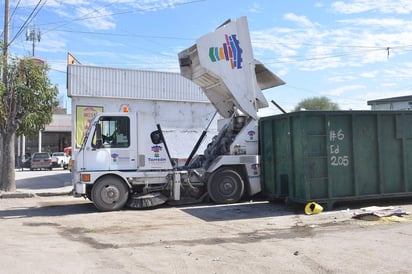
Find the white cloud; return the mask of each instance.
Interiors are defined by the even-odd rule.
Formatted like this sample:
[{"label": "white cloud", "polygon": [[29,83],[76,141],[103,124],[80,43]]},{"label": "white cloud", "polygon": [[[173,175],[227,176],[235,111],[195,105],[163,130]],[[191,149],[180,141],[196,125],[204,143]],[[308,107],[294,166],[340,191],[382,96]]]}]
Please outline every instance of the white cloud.
[{"label": "white cloud", "polygon": [[130,3],[132,8],[136,9],[140,12],[144,12],[155,11],[169,8],[173,8],[180,5],[184,5],[189,3],[191,3],[186,0],[145,0],[141,1],[123,1],[129,3]]},{"label": "white cloud", "polygon": [[[86,27],[90,30],[110,30],[116,28],[116,22],[113,16],[121,14],[126,14],[150,12],[166,9],[174,8],[180,5],[184,5],[188,3],[187,0],[144,0],[140,1],[128,0],[114,0],[98,1],[76,0],[67,0],[65,1],[51,0],[47,2],[47,6],[55,7],[55,13],[67,19],[67,23],[77,23]],[[37,0],[26,0],[33,5],[33,1],[38,2]]]},{"label": "white cloud", "polygon": [[253,13],[257,13],[261,12],[261,5],[260,7],[259,3],[253,3],[251,7],[249,8],[249,12]]},{"label": "white cloud", "polygon": [[111,15],[110,14],[112,13],[104,8],[79,7],[76,8],[76,14],[79,21],[78,22],[90,29],[97,30],[103,30],[114,29],[116,25],[115,24]]},{"label": "white cloud", "polygon": [[359,78],[352,75],[341,75],[339,76],[335,76],[327,78],[328,81],[333,82],[344,82],[353,81],[358,79]]},{"label": "white cloud", "polygon": [[366,26],[372,28],[386,28],[390,29],[395,27],[396,28],[404,28],[411,29],[410,24],[411,26],[411,22],[410,20],[406,20],[393,18],[357,18],[353,19],[349,19],[337,20],[337,22],[344,24],[350,24],[358,27],[361,25]]},{"label": "white cloud", "polygon": [[387,83],[383,83],[379,86],[387,88],[387,87],[394,88],[392,87],[397,87],[397,84],[395,83],[391,83],[385,82]]},{"label": "white cloud", "polygon": [[327,93],[335,96],[340,95],[346,92],[351,91],[358,91],[366,88],[366,86],[364,85],[346,85],[348,86],[344,86],[334,89],[331,90]]},{"label": "white cloud", "polygon": [[286,13],[283,18],[287,21],[297,25],[297,28],[282,26],[251,32],[254,50],[261,57],[261,61],[275,65],[288,67],[293,66],[299,70],[310,71],[319,71],[334,68],[361,67],[366,65],[387,62],[391,58],[409,54],[412,48],[412,21],[408,19],[396,18],[379,18],[378,14],[373,18],[339,19],[334,22],[334,28],[312,22],[309,18],[291,13]]},{"label": "white cloud", "polygon": [[323,8],[325,6],[324,3],[318,2],[317,1],[314,5],[314,7],[319,8]]},{"label": "white cloud", "polygon": [[312,22],[305,16],[299,16],[293,13],[288,13],[283,16],[285,20],[291,21],[296,23],[301,26],[306,27],[314,27],[316,24]]},{"label": "white cloud", "polygon": [[331,5],[334,10],[339,13],[348,14],[353,14],[367,12],[372,11],[376,11],[385,14],[395,13],[398,14],[408,14],[412,12],[412,2],[409,0],[399,0],[395,1],[391,0],[353,0],[351,1],[345,1],[347,2],[339,1],[335,2]]},{"label": "white cloud", "polygon": [[360,76],[364,78],[374,78],[378,75],[378,71],[367,71],[360,74]]},{"label": "white cloud", "polygon": [[[40,4],[41,7],[42,3],[46,3],[44,5],[48,7],[58,7],[66,5],[73,5],[73,6],[86,4],[90,3],[90,1],[84,0],[66,0],[62,1],[56,0],[50,0],[46,1],[42,1]],[[36,6],[39,2],[39,0],[21,0],[23,1],[19,1],[19,7],[24,8],[29,8],[31,9]],[[16,6],[12,2],[11,6]]]}]

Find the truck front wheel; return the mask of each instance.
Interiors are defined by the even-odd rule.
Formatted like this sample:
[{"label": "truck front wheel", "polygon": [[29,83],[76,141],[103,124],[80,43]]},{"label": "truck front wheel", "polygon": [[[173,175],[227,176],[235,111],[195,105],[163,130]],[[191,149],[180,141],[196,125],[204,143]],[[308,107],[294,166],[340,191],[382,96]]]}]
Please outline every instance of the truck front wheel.
[{"label": "truck front wheel", "polygon": [[107,176],[98,180],[94,185],[91,192],[92,200],[97,209],[101,211],[113,211],[122,209],[126,203],[128,199],[128,188],[126,184],[120,179],[114,176]]},{"label": "truck front wheel", "polygon": [[208,193],[211,199],[215,202],[219,204],[225,203],[225,204],[238,202],[244,194],[244,183],[242,177],[235,171],[229,168],[221,168],[210,176],[208,180]]}]

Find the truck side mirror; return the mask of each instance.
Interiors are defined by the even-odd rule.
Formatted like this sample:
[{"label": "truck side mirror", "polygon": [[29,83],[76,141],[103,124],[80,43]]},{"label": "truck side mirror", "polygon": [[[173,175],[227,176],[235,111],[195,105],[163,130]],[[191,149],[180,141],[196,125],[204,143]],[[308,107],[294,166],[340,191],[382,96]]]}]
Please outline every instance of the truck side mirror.
[{"label": "truck side mirror", "polygon": [[160,131],[158,130],[154,131],[150,134],[150,136],[151,140],[153,144],[158,144],[163,142],[162,135]]}]

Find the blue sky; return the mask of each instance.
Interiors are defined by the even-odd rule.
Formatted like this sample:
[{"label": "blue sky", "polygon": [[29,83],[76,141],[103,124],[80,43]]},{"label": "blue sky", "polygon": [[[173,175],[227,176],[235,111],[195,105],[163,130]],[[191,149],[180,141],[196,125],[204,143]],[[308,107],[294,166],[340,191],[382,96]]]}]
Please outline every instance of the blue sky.
[{"label": "blue sky", "polygon": [[[179,51],[192,45],[197,38],[213,30],[229,18],[234,19],[247,15],[255,58],[262,62],[286,82],[285,86],[263,91],[268,100],[274,100],[289,112],[303,99],[325,95],[343,109],[365,110],[370,108],[366,101],[371,100],[412,94],[412,0],[347,0],[337,1],[287,0],[259,0],[253,1],[231,0],[144,0],[140,1],[118,0],[89,1],[77,0],[10,0],[10,40],[15,38],[10,47],[10,54],[18,57],[31,55],[32,43],[25,40],[25,28],[21,35],[15,36],[34,10],[28,26],[31,30],[34,25],[42,32],[41,41],[35,45],[35,55],[48,63],[51,69],[49,75],[51,82],[59,86],[59,97],[63,105],[70,105],[66,95],[66,68],[67,52],[71,53],[83,64],[101,66],[175,72],[179,72],[177,56]],[[277,115],[280,111],[272,105],[264,113]],[[4,16],[4,4],[0,13]]]}]

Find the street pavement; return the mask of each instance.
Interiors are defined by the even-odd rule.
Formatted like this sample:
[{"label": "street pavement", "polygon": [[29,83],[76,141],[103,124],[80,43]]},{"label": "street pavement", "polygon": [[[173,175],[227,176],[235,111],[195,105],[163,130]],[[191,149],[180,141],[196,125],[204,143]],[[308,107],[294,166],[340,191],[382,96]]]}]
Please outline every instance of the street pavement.
[{"label": "street pavement", "polygon": [[47,170],[38,170],[32,171],[24,169],[25,170],[17,169],[15,170],[16,192],[0,192],[0,198],[20,198],[38,196],[44,196],[65,195],[70,193],[72,189],[71,174],[69,170],[65,170],[61,168],[56,168],[51,171]]}]

